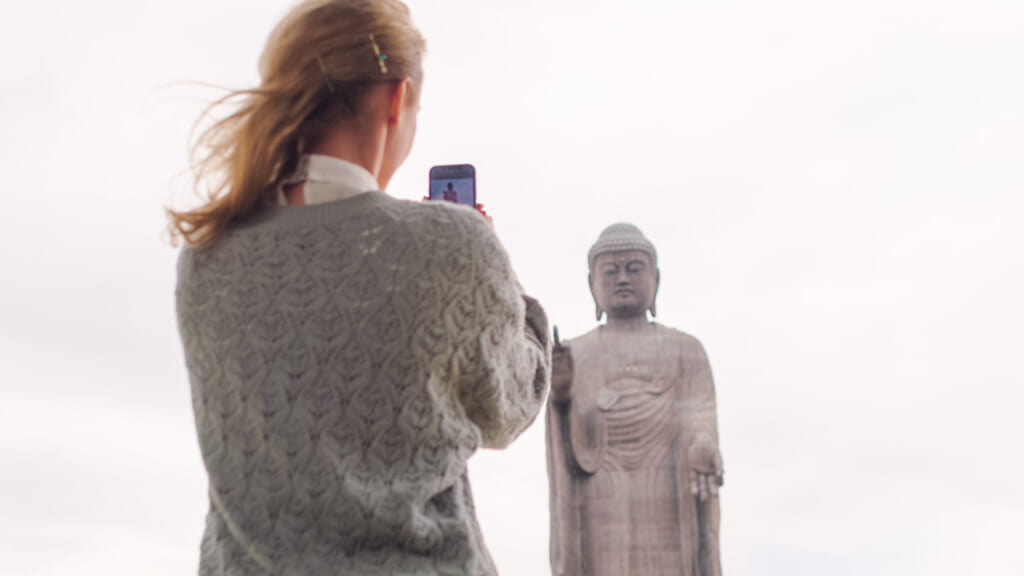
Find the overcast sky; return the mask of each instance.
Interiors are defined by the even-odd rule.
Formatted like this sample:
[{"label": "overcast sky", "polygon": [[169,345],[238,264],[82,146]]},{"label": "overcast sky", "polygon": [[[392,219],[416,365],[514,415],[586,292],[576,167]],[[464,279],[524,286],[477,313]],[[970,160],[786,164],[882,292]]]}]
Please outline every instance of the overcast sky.
[{"label": "overcast sky", "polygon": [[[1024,209],[1024,4],[1016,0],[567,1],[412,0],[411,7],[430,47],[418,140],[390,193],[413,200],[425,195],[430,165],[469,162],[477,166],[479,200],[487,205],[526,288],[540,298],[565,337],[594,327],[585,254],[603,226],[622,219],[639,225],[657,245],[662,275],[658,321],[698,336],[708,350],[718,389],[720,434],[728,482],[722,492],[722,552],[725,571],[749,576],[1024,574],[1024,418],[1024,331]],[[1,155],[6,180],[0,223],[0,573],[11,576],[195,574],[207,500],[173,306],[175,251],[164,237],[162,207],[190,203],[186,155],[189,130],[203,102],[218,95],[190,81],[244,88],[257,82],[256,62],[266,36],[290,3],[276,0],[4,2],[0,7]],[[475,456],[470,468],[483,530],[501,572],[509,576],[547,574],[547,493],[542,422],[509,450]]]}]

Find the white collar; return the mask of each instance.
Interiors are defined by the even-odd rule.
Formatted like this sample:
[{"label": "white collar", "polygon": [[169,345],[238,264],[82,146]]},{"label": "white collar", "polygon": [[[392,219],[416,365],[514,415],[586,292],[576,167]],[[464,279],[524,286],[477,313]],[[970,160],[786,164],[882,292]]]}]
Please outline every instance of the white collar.
[{"label": "white collar", "polygon": [[305,205],[311,205],[345,199],[367,192],[378,190],[379,185],[375,177],[364,168],[356,164],[335,157],[323,155],[305,155],[300,158],[296,171],[282,182],[279,188],[279,204],[288,204],[283,187],[304,182]]}]

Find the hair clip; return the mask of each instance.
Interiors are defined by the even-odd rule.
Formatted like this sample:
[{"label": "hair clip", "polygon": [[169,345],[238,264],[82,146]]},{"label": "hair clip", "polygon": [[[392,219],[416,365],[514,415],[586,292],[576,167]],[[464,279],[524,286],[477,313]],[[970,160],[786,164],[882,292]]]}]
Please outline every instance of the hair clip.
[{"label": "hair clip", "polygon": [[387,54],[383,54],[380,49],[379,45],[377,43],[373,34],[369,34],[369,37],[380,68],[382,74],[387,74],[388,72],[386,61],[388,57]]},{"label": "hair clip", "polygon": [[316,59],[323,74],[325,82],[326,82],[329,92],[333,94],[334,90],[333,84],[330,79],[325,65],[319,55],[316,55]]}]

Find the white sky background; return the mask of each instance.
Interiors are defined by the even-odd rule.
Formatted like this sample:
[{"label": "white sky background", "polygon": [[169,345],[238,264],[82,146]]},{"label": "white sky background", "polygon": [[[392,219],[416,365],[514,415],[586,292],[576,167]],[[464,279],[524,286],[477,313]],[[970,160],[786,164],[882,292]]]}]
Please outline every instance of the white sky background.
[{"label": "white sky background", "polygon": [[[477,165],[479,198],[489,209],[524,284],[540,298],[565,337],[594,327],[584,254],[604,226],[621,219],[639,224],[658,247],[662,276],[658,320],[697,335],[707,348],[716,378],[727,483],[723,491],[722,550],[725,571],[745,575],[1024,574],[1024,501],[1022,335],[1024,172],[1024,4],[1017,1],[555,1],[412,0],[411,8],[430,46],[420,131],[412,155],[390,187],[394,195],[412,200],[425,194],[431,164],[469,162]],[[272,0],[76,1],[0,5],[0,106],[5,187],[0,225],[0,573],[11,576],[194,574],[206,500],[172,298],[176,252],[162,238],[164,204],[188,201],[186,138],[206,91],[173,83],[200,80],[238,88],[256,82],[256,61],[267,33],[289,4]],[[547,574],[547,492],[541,420],[512,449],[478,454],[471,467],[481,524],[503,575]]]}]

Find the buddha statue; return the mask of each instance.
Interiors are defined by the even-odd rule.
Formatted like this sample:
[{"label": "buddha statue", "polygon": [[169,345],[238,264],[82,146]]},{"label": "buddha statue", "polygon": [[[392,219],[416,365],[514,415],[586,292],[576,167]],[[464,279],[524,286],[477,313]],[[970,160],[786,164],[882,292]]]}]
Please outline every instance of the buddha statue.
[{"label": "buddha statue", "polygon": [[655,248],[636,226],[619,222],[606,228],[589,252],[589,281],[598,321],[607,314],[606,323],[581,336],[557,345],[553,355],[552,389],[546,416],[547,449],[551,519],[551,559],[553,576],[720,576],[718,491],[724,480],[718,444],[715,391],[706,353],[697,338],[647,319],[655,317],[655,301],[660,279]]}]

